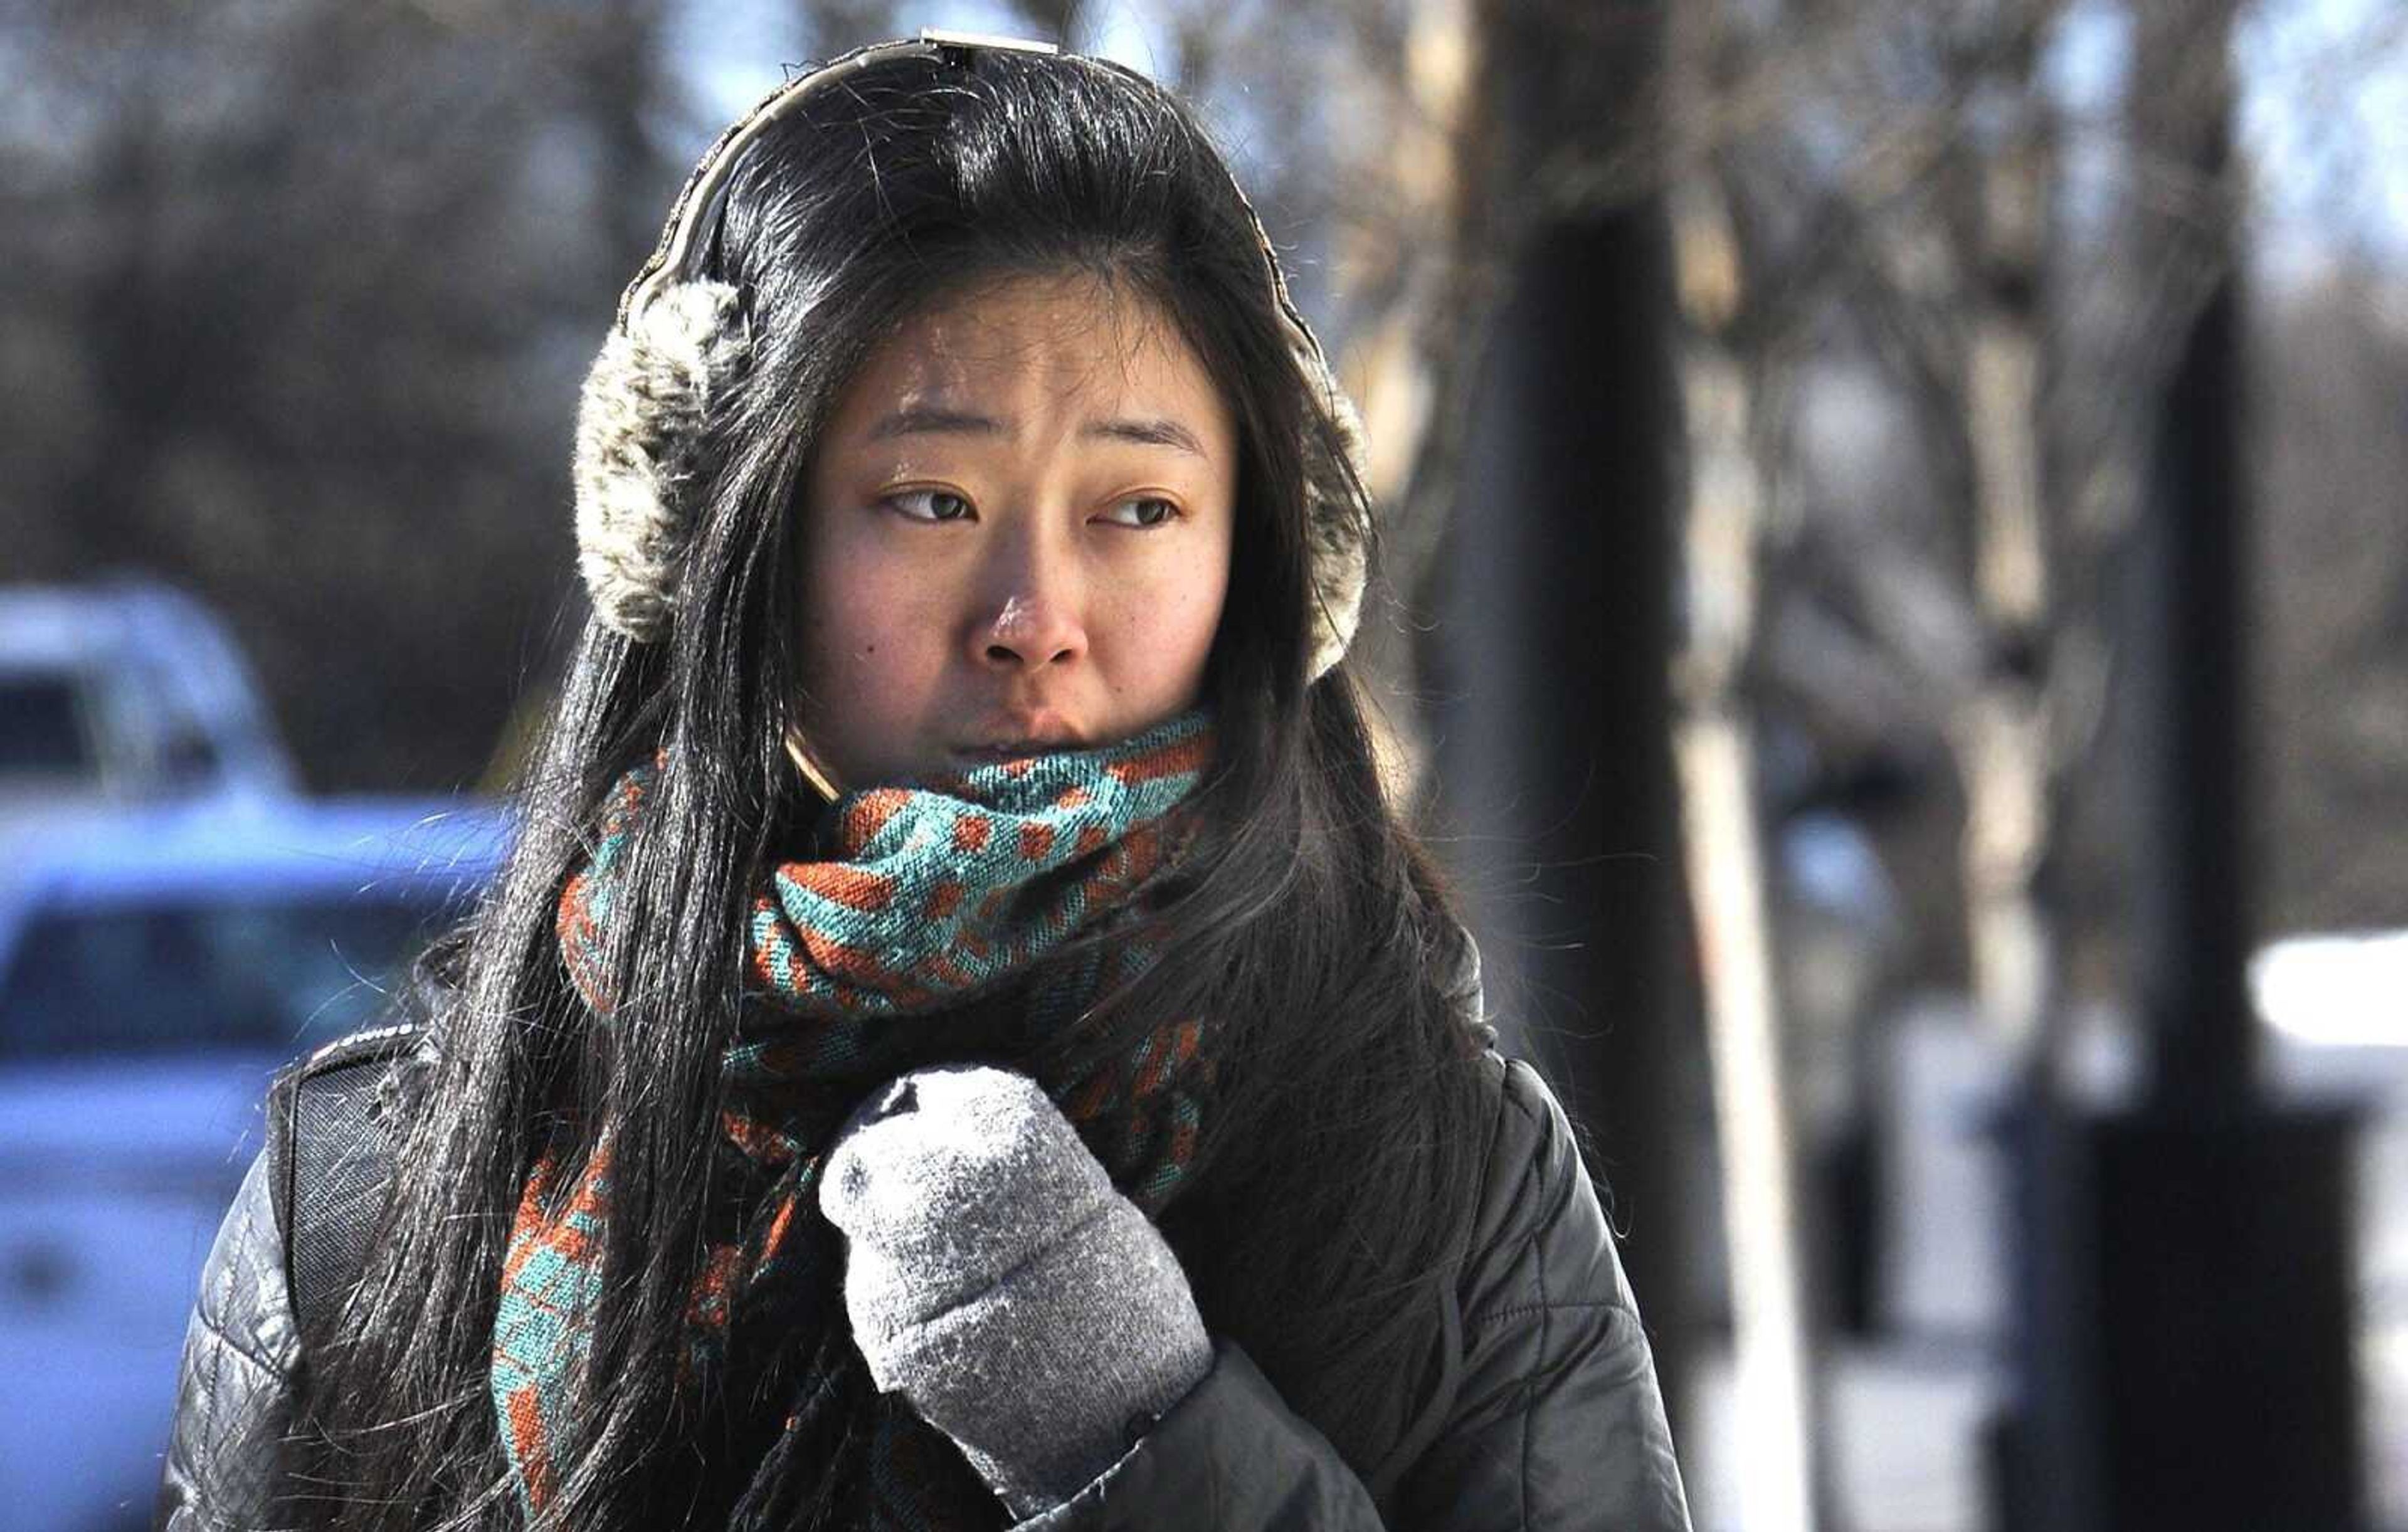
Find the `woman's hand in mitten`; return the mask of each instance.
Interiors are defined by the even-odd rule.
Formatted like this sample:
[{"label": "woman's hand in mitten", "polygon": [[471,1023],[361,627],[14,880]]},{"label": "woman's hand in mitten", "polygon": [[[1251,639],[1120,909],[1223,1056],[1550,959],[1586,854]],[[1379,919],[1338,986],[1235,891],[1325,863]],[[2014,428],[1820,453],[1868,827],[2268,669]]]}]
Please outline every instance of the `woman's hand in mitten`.
[{"label": "woman's hand in mitten", "polygon": [[823,1211],[848,1238],[845,1295],[855,1339],[880,1389],[903,1394],[921,1416],[953,1439],[1015,1515],[1025,1517],[1067,1500],[1127,1450],[1133,1424],[1165,1412],[1210,1371],[1212,1351],[1185,1278],[1168,1244],[1140,1210],[1113,1189],[1106,1173],[1043,1091],[1026,1077],[987,1067],[948,1067],[913,1072],[885,1086],[844,1128],[830,1150],[820,1192]]}]

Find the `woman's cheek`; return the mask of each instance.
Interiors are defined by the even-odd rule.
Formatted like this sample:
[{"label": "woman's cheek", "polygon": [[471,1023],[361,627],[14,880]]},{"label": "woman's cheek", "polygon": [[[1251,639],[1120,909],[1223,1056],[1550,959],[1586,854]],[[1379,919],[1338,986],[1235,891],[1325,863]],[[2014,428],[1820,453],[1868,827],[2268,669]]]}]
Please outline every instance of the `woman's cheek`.
[{"label": "woman's cheek", "polygon": [[856,653],[893,651],[897,635],[924,627],[932,582],[926,577],[927,572],[881,548],[873,537],[845,551],[837,566],[845,572],[833,594],[844,612],[849,649]]},{"label": "woman's cheek", "polygon": [[849,682],[867,668],[896,663],[896,636],[911,631],[917,616],[910,572],[856,539],[832,538],[816,551],[808,624],[811,635],[810,648],[822,664],[839,667]]},{"label": "woman's cheek", "polygon": [[1173,572],[1169,578],[1151,583],[1125,607],[1121,623],[1126,661],[1125,681],[1160,706],[1182,708],[1197,698],[1222,614],[1226,579],[1198,578],[1212,567],[1208,564]]},{"label": "woman's cheek", "polygon": [[907,594],[867,585],[851,593],[841,651],[847,666],[864,678],[884,673],[893,676],[911,665],[914,658],[902,640],[914,630],[910,613],[896,605]]}]

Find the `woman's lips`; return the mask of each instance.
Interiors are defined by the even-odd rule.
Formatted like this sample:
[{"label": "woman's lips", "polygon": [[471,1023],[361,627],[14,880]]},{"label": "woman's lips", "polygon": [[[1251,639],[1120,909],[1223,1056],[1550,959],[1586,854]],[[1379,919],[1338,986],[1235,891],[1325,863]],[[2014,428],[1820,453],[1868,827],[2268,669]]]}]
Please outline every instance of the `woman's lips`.
[{"label": "woman's lips", "polygon": [[958,747],[953,752],[956,756],[988,763],[1013,760],[1079,748],[1076,740],[1025,740],[997,744],[987,744]]},{"label": "woman's lips", "polygon": [[955,754],[982,761],[1014,760],[1063,751],[1084,748],[1082,739],[1061,718],[1049,712],[1033,712],[992,719],[973,739],[956,748]]}]

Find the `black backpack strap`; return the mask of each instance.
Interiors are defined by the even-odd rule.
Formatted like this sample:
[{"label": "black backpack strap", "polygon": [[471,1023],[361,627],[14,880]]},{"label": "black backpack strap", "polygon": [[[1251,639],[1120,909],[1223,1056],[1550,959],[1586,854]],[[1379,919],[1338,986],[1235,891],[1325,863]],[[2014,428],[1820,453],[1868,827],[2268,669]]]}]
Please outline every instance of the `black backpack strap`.
[{"label": "black backpack strap", "polygon": [[326,1045],[280,1074],[269,1094],[267,1150],[271,1188],[283,1243],[285,1274],[296,1327],[306,1338],[314,1324],[337,1311],[362,1272],[394,1167],[393,1124],[386,1119],[394,1075],[421,1052],[426,1034],[413,1024],[360,1031]]}]

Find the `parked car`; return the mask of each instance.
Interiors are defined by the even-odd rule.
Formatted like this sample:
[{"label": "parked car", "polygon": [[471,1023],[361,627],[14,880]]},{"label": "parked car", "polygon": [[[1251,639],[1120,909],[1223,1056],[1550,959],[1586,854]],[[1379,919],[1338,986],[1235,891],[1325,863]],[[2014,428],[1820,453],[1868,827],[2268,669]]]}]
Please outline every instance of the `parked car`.
[{"label": "parked car", "polygon": [[286,795],[294,783],[289,760],[242,654],[217,616],[194,598],[159,583],[127,580],[84,587],[0,586],[0,819],[76,807],[197,796],[260,797]]},{"label": "parked car", "polygon": [[0,829],[0,1523],[33,1532],[93,1532],[146,1525],[165,1438],[183,1327],[213,1232],[260,1140],[265,1089],[276,1067],[382,1011],[390,983],[437,926],[463,908],[497,867],[509,833],[498,809],[446,801],[380,800],[156,806],[97,821]]}]

